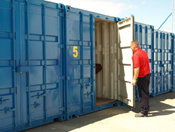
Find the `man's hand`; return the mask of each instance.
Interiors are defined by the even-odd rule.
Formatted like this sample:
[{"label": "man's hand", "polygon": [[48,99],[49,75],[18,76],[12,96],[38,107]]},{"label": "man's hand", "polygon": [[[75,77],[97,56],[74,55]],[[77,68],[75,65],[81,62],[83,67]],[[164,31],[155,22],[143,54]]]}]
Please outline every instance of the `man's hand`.
[{"label": "man's hand", "polygon": [[139,74],[139,69],[141,68],[137,67],[135,68],[134,69],[134,74],[132,82],[132,85],[135,86],[136,84],[136,80]]},{"label": "man's hand", "polygon": [[132,81],[132,85],[135,86],[136,84],[136,80],[134,78]]}]

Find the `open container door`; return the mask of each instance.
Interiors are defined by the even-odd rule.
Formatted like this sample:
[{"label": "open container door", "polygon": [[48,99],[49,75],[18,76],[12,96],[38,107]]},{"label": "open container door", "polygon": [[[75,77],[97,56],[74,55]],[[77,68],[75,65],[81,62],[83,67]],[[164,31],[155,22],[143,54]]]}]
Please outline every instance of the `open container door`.
[{"label": "open container door", "polygon": [[130,44],[133,39],[134,41],[134,17],[131,17],[117,23],[118,29],[118,100],[132,107],[135,107],[135,95],[134,86],[132,86],[133,72],[133,66],[131,56],[132,58],[133,53],[130,47]]}]

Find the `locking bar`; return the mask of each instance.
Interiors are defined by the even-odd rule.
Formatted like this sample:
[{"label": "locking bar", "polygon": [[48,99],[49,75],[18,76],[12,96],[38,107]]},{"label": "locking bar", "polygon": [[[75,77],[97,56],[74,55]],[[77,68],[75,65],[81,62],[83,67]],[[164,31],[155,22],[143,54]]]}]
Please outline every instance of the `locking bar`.
[{"label": "locking bar", "polygon": [[47,95],[45,93],[39,94],[39,93],[38,91],[37,95],[30,96],[33,97],[31,98],[38,97],[36,98],[42,97]]},{"label": "locking bar", "polygon": [[8,99],[3,99],[1,96],[0,100],[0,104],[2,104],[4,102],[8,102],[10,100]]},{"label": "locking bar", "polygon": [[30,104],[32,105],[30,106],[35,108],[41,105],[41,103],[34,102],[34,104]]},{"label": "locking bar", "polygon": [[16,111],[16,109],[14,108],[6,107],[2,110],[0,110],[0,112],[5,112],[5,113],[9,111]]}]

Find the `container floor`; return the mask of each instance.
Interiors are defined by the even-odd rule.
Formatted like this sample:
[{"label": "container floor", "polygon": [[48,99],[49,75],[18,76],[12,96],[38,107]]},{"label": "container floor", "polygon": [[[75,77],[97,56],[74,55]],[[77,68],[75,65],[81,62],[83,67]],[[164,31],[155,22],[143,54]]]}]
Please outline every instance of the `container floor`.
[{"label": "container floor", "polygon": [[96,106],[99,106],[110,103],[117,101],[118,100],[113,99],[103,98],[96,98]]}]

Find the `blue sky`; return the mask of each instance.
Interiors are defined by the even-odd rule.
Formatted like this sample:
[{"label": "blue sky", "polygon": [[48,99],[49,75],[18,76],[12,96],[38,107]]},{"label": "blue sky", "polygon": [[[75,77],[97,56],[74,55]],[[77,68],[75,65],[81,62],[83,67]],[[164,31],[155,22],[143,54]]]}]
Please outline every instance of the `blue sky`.
[{"label": "blue sky", "polygon": [[[168,16],[171,13],[172,9],[172,0],[45,0],[48,1],[59,3],[62,3],[66,5],[70,5],[70,6],[87,10],[100,13],[103,14],[113,16],[122,18],[129,17],[130,17],[132,13],[135,17],[135,21],[147,24],[154,25],[155,29],[157,29],[163,22]],[[172,18],[171,16],[165,24],[164,24],[160,30],[171,32],[171,24]],[[175,22],[175,8],[174,10],[174,24]],[[175,23],[174,25],[173,31],[175,34]]]}]

